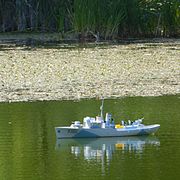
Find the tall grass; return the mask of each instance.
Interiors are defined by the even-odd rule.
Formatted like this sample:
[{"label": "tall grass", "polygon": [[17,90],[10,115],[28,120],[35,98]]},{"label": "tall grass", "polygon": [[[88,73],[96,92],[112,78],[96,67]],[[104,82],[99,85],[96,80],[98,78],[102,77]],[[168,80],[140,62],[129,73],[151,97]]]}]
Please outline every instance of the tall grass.
[{"label": "tall grass", "polygon": [[119,26],[125,18],[125,14],[124,3],[122,0],[94,0],[92,3],[92,0],[74,0],[74,15],[73,24],[76,31],[83,32],[83,33],[89,30],[93,31],[94,33],[96,32],[100,32],[102,36],[106,38],[118,34],[118,28]]},{"label": "tall grass", "polygon": [[166,37],[171,36],[178,36],[180,33],[180,0],[92,0],[20,0],[0,0],[0,32],[13,31],[25,31],[29,30],[34,31],[51,31],[62,32],[73,31],[84,35],[88,32],[95,34],[99,33],[102,38],[106,39],[110,38],[129,37],[142,37],[147,36],[153,37],[162,36]]}]

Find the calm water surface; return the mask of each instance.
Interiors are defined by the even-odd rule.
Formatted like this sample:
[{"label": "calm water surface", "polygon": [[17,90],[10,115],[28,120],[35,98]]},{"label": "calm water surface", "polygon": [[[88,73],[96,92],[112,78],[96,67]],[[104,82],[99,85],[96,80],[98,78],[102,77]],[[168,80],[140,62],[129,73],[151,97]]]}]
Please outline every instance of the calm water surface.
[{"label": "calm water surface", "polygon": [[100,100],[83,100],[79,102],[67,101],[55,102],[57,101],[47,102],[19,103],[0,103],[0,179],[5,180],[25,180],[27,179],[36,180],[83,179],[122,179],[129,180],[133,179],[144,180],[175,180],[180,178],[180,97],[176,96],[165,96],[163,97],[141,97],[127,98],[112,100],[105,100],[105,106],[104,110],[112,113],[117,124],[121,120],[135,119],[141,117],[145,118],[144,123],[149,124],[158,123],[162,125],[155,136],[116,138],[82,139],[56,140],[54,129],[55,126],[64,125],[68,125],[75,120],[82,120],[84,116],[95,116],[99,114]]}]

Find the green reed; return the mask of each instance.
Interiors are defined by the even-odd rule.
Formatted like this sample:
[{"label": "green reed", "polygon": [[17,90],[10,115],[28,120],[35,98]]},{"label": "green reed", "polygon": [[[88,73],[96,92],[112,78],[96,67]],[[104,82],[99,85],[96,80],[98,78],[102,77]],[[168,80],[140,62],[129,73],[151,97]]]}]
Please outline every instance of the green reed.
[{"label": "green reed", "polygon": [[94,34],[100,33],[101,38],[107,39],[123,37],[155,37],[162,36],[166,37],[173,36],[178,36],[180,33],[180,0],[92,0],[20,0],[0,0],[0,32],[15,31],[47,31],[61,32],[65,33],[69,31],[86,35],[89,31]]}]

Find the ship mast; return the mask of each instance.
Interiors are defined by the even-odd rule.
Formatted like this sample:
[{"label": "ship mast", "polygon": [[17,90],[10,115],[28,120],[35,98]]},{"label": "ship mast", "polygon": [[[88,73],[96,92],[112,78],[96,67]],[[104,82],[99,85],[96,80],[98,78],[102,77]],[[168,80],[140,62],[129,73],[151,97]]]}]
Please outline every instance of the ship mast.
[{"label": "ship mast", "polygon": [[103,109],[104,103],[104,99],[102,99],[102,103],[100,107],[101,112],[101,116],[102,120],[104,120],[103,115]]}]

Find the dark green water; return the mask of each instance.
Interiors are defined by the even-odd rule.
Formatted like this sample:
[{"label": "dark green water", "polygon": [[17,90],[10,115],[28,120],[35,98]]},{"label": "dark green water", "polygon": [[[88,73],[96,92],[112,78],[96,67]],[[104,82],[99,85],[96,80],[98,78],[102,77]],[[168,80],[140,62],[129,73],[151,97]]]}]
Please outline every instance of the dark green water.
[{"label": "dark green water", "polygon": [[159,123],[161,126],[155,136],[145,137],[112,138],[88,139],[60,141],[56,141],[54,127],[61,125],[68,125],[74,120],[82,120],[84,116],[96,116],[99,112],[99,107],[101,103],[99,100],[85,100],[78,102],[69,101],[55,102],[11,103],[0,103],[0,179],[5,180],[24,180],[28,179],[35,180],[84,179],[121,179],[129,180],[133,179],[144,180],[175,180],[180,178],[180,98],[177,96],[166,96],[164,97],[139,97],[110,100],[105,100],[105,106],[104,110],[112,113],[116,122],[123,119],[135,119],[141,117],[145,118],[144,123],[147,124]]}]

